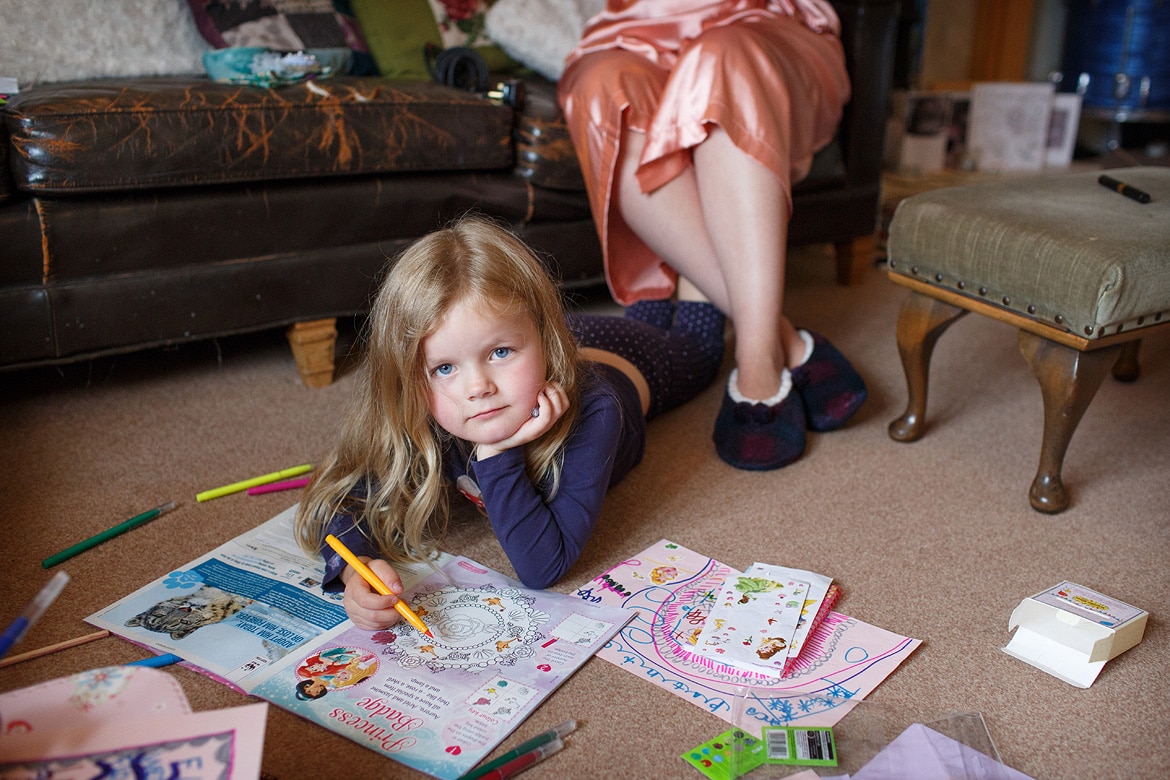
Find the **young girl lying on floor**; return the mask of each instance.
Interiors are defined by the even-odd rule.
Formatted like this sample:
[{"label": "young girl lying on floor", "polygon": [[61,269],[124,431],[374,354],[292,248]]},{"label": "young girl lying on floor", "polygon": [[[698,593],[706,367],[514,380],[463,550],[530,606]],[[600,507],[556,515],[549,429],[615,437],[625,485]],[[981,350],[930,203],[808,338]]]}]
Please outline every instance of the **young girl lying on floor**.
[{"label": "young girl lying on floor", "polygon": [[323,541],[327,534],[336,535],[397,594],[403,589],[392,563],[426,558],[440,540],[448,518],[447,489],[451,484],[480,504],[520,580],[533,589],[551,586],[576,562],[598,519],[605,493],[642,460],[647,419],[684,403],[711,384],[722,363],[724,317],[709,302],[657,301],[632,306],[623,318],[565,313],[558,291],[542,264],[520,240],[491,222],[467,218],[414,242],[393,265],[381,287],[369,319],[369,336],[359,391],[336,450],[327,457],[297,510],[296,525],[300,545],[325,556],[325,589],[344,590],[344,607],[356,626],[373,630],[397,621],[396,596],[380,596]]}]

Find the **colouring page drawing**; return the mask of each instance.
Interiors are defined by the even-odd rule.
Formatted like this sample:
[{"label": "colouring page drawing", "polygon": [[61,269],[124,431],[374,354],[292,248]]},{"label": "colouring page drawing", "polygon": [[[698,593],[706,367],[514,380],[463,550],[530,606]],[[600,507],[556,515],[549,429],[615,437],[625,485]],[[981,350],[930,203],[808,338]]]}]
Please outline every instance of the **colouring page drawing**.
[{"label": "colouring page drawing", "polygon": [[245,693],[254,694],[384,755],[440,778],[455,778],[472,768],[625,624],[631,614],[620,607],[586,604],[572,595],[526,589],[519,582],[466,559],[442,553],[433,561],[398,567],[408,602],[434,635],[428,638],[404,622],[374,632],[357,629],[344,613],[340,593],[322,592],[323,560],[299,551],[292,530],[294,507],[182,567],[160,577],[87,618],[89,622],[153,650],[178,654],[186,665]]},{"label": "colouring page drawing", "polygon": [[587,605],[569,595],[529,589],[466,558],[455,557],[403,596],[434,635],[429,637],[402,621],[381,631],[365,631],[352,626],[295,650],[292,663],[276,664],[251,692],[397,761],[439,778],[456,778],[471,769],[530,714],[549,695],[621,628],[631,615],[619,607]]}]

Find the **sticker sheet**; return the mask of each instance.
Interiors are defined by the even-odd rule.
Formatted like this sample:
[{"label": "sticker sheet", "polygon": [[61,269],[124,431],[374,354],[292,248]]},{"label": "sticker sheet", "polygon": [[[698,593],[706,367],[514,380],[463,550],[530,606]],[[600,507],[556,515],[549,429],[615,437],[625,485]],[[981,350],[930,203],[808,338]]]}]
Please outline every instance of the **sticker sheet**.
[{"label": "sticker sheet", "polygon": [[789,659],[796,659],[799,655],[804,643],[812,629],[814,619],[825,600],[832,583],[832,578],[815,572],[756,562],[744,573],[750,576],[760,576],[775,580],[794,579],[808,583],[808,588],[794,635],[789,645],[787,654]]},{"label": "sticker sheet", "polygon": [[809,587],[808,583],[787,579],[781,581],[735,573],[727,577],[719,590],[714,606],[706,620],[695,650],[706,657],[746,671],[779,677],[786,662]]}]

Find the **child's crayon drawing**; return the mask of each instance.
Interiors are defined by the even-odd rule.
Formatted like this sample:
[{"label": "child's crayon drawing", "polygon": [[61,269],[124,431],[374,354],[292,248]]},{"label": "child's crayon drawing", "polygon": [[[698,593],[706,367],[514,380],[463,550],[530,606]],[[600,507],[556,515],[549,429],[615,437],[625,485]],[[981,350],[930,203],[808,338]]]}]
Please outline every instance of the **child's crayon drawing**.
[{"label": "child's crayon drawing", "polygon": [[[920,645],[920,640],[900,636],[833,611],[806,640],[805,652],[811,659],[789,678],[746,672],[695,653],[693,637],[698,638],[726,577],[737,572],[720,562],[664,539],[634,558],[620,563],[576,590],[577,596],[592,603],[623,607],[635,613],[630,621],[597,655],[709,711],[728,722],[754,732],[766,725],[832,726],[851,709],[849,705],[865,697]],[[663,566],[673,569],[674,576],[667,580],[661,576]]]}]

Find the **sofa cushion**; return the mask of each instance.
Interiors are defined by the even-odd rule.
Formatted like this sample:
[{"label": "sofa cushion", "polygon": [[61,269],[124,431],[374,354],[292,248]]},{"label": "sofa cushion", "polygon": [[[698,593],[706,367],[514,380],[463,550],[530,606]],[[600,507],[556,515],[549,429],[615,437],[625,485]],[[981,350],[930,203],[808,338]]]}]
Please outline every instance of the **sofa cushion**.
[{"label": "sofa cushion", "polygon": [[381,74],[387,77],[410,80],[430,80],[430,76],[424,51],[428,43],[443,49],[462,45],[472,47],[483,56],[490,70],[497,72],[512,71],[517,64],[487,37],[484,22],[486,0],[351,0],[352,8],[365,36],[371,54]]},{"label": "sofa cushion", "polygon": [[347,0],[189,0],[191,11],[201,35],[215,48],[259,46],[292,51],[307,49],[348,48],[353,51],[349,73],[356,75],[373,75],[376,70],[363,35]]},{"label": "sofa cushion", "polygon": [[469,93],[430,83],[389,83],[373,77],[340,77],[273,89],[221,84],[204,79],[141,79],[49,84],[28,89],[8,105],[3,117],[11,138],[11,168],[18,187],[29,192],[93,192],[377,173],[512,169],[512,107]]},{"label": "sofa cushion", "polygon": [[255,185],[64,197],[38,195],[0,209],[0,363],[5,367],[42,361],[59,361],[367,311],[381,271],[408,243],[473,209],[506,223],[541,255],[564,283],[599,283],[600,249],[585,197],[532,187],[509,171],[482,173],[427,173],[259,183]]},{"label": "sofa cushion", "polygon": [[525,98],[517,116],[514,133],[516,146],[516,173],[539,187],[585,193],[585,186],[572,141],[556,98],[556,86],[539,76],[530,76],[524,79]]}]

